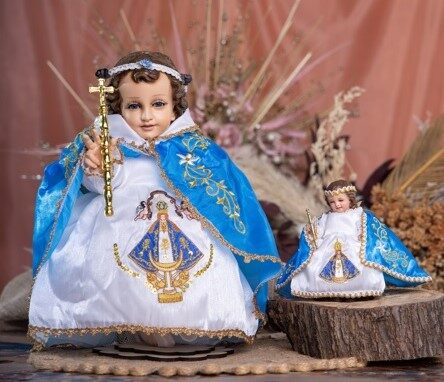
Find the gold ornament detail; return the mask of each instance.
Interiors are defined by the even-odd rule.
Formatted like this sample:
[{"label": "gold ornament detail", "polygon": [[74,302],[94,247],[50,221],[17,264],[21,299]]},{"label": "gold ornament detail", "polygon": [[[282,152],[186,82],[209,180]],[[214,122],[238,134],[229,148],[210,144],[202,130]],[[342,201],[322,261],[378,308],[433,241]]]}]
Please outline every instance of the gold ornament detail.
[{"label": "gold ornament detail", "polygon": [[89,93],[99,92],[99,107],[100,127],[101,131],[100,136],[100,143],[102,159],[102,165],[104,184],[105,211],[105,215],[109,217],[113,215],[112,197],[111,174],[112,163],[110,153],[110,141],[107,117],[107,107],[105,97],[105,93],[113,93],[115,89],[111,86],[105,86],[105,78],[98,78],[98,87],[89,87]]},{"label": "gold ornament detail", "polygon": [[336,196],[340,194],[343,194],[347,192],[354,192],[356,193],[357,191],[355,187],[356,186],[351,185],[350,186],[346,186],[333,190],[325,190],[324,193],[326,197]]},{"label": "gold ornament detail", "polygon": [[125,264],[122,261],[119,254],[118,244],[116,243],[115,242],[113,246],[114,256],[115,260],[117,264],[123,271],[127,273],[133,277],[138,278],[140,277],[140,274],[137,272],[133,271]]},{"label": "gold ornament detail", "polygon": [[194,274],[195,277],[199,277],[200,276],[208,270],[211,265],[213,260],[214,250],[213,244],[210,244],[210,256],[208,261],[206,265],[201,269]]}]

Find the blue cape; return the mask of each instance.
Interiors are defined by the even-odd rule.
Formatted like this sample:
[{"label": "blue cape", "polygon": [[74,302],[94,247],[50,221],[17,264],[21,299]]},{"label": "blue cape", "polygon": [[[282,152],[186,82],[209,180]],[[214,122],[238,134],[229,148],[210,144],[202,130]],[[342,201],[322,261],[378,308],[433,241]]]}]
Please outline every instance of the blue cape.
[{"label": "blue cape", "polygon": [[[432,280],[429,274],[422,269],[415,258],[408,249],[396,235],[396,234],[380,221],[376,217],[372,212],[365,210],[363,220],[363,240],[365,240],[365,254],[361,261],[364,265],[378,269],[384,273],[385,283],[400,287],[410,287],[419,285]],[[276,288],[281,295],[290,299],[291,295],[290,284],[292,277],[304,269],[309,263],[313,249],[306,234],[307,227],[303,230],[300,240],[298,250],[288,262],[279,276],[276,283]]]},{"label": "blue cape", "polygon": [[[163,178],[179,199],[186,201],[191,211],[197,215],[204,226],[235,254],[240,268],[255,293],[257,308],[260,312],[265,313],[267,297],[267,281],[276,276],[281,269],[281,264],[272,232],[266,217],[247,179],[231,160],[223,149],[196,131],[187,131],[165,139],[152,142],[148,151],[124,142],[119,145],[123,155],[129,157],[144,155],[154,156]],[[70,217],[72,209],[77,197],[84,191],[81,186],[83,175],[80,158],[84,151],[84,145],[79,134],[73,142],[61,153],[60,159],[48,165],[45,170],[43,179],[37,193],[33,242],[33,271],[35,275],[45,261],[49,258],[59,242]]]}]

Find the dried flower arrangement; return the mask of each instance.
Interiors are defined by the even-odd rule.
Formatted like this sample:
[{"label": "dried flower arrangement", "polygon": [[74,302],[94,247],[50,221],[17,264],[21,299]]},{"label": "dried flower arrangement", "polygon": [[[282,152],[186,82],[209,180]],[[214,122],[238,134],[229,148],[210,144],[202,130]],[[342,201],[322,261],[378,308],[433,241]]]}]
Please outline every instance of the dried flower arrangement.
[{"label": "dried flower arrangement", "polygon": [[433,279],[431,286],[432,288],[444,291],[444,203],[440,202],[432,202],[422,201],[415,203],[402,193],[391,195],[379,185],[372,188],[372,209],[378,217],[394,231],[420,262],[423,267],[430,273]]},{"label": "dried flower arrangement", "polygon": [[[307,145],[305,141],[307,129],[316,122],[313,117],[309,123],[303,121],[303,104],[300,100],[284,107],[278,104],[280,97],[304,75],[303,70],[308,71],[306,65],[312,53],[301,54],[302,46],[300,39],[291,39],[288,35],[294,23],[294,19],[300,0],[294,2],[272,48],[263,59],[248,59],[249,46],[253,46],[257,36],[250,36],[247,32],[250,17],[239,15],[231,19],[223,9],[223,2],[219,2],[219,6],[214,13],[211,1],[206,3],[206,18],[203,24],[193,24],[195,38],[190,38],[187,47],[183,47],[178,29],[174,29],[174,39],[175,53],[179,67],[186,67],[194,76],[189,93],[191,113],[203,132],[225,148],[236,148],[245,144],[251,144],[258,153],[268,157],[274,164],[293,168],[299,164],[294,159],[295,155],[302,156]],[[287,60],[276,65],[283,42],[294,45],[293,53]],[[176,26],[174,9],[170,6],[172,22]],[[217,21],[213,31],[211,23],[215,12]],[[157,38],[159,44],[162,40],[153,30],[152,39]],[[311,91],[311,97],[316,93]]]},{"label": "dried flower arrangement", "polygon": [[392,228],[433,277],[432,287],[444,291],[444,147],[444,116],[425,127],[400,162],[381,185],[374,186],[372,190],[372,209],[386,224]]},{"label": "dried flower arrangement", "polygon": [[[315,133],[315,139],[311,146],[311,152],[313,155],[313,160],[310,166],[309,173],[310,175],[308,185],[317,196],[320,201],[324,200],[323,189],[331,182],[344,177],[344,168],[346,163],[345,154],[347,147],[347,137],[341,135],[342,129],[353,112],[344,106],[351,103],[365,91],[362,88],[354,87],[347,91],[339,93],[335,96],[333,108],[325,119],[321,121],[319,127]],[[351,181],[355,181],[356,175],[352,172],[349,176]]]}]

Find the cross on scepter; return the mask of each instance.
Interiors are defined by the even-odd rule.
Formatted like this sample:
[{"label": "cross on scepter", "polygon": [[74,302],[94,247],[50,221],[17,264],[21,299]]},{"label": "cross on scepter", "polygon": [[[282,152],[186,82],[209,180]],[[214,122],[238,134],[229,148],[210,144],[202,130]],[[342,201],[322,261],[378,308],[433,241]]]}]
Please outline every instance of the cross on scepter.
[{"label": "cross on scepter", "polygon": [[108,217],[113,215],[111,178],[111,165],[112,165],[109,151],[110,145],[109,133],[107,117],[107,108],[105,96],[105,93],[114,93],[114,87],[110,86],[105,86],[105,81],[109,76],[108,69],[98,69],[95,76],[98,78],[98,86],[93,86],[89,87],[89,92],[92,93],[99,92],[99,104],[100,128],[101,131],[100,136],[100,143],[102,159],[102,167],[104,183],[105,213]]}]

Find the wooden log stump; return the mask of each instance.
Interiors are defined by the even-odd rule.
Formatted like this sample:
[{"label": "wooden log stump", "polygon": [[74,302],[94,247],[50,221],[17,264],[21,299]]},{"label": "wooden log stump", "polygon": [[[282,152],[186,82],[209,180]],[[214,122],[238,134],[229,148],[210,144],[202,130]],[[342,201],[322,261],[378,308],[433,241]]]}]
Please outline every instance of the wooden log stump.
[{"label": "wooden log stump", "polygon": [[269,301],[268,312],[271,324],[286,333],[294,350],[300,353],[319,358],[356,357],[367,361],[404,360],[438,356],[444,353],[444,294],[436,291],[417,289],[388,289],[381,297],[369,299],[349,300],[341,299],[331,300],[311,300],[296,298],[292,300],[277,297]]}]

